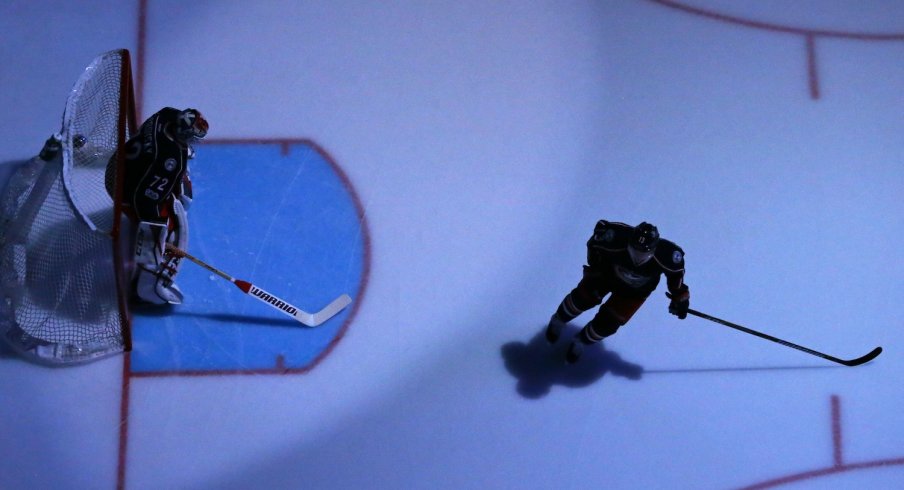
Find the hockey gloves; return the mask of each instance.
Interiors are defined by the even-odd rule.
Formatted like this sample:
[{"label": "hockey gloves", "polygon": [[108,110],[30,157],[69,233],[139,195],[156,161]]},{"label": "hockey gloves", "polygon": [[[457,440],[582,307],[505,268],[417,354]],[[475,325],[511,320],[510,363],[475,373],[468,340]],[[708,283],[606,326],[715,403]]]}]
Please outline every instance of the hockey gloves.
[{"label": "hockey gloves", "polygon": [[684,319],[687,317],[689,306],[689,298],[690,296],[688,287],[684,284],[682,284],[679,290],[669,295],[671,299],[669,307],[669,313],[675,315],[680,319]]}]

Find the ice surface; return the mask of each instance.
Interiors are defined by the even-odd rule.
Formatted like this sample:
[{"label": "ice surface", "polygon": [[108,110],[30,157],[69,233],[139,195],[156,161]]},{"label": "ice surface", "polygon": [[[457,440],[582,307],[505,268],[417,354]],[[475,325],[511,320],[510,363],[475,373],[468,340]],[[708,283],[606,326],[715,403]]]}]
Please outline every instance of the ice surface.
[{"label": "ice surface", "polygon": [[[723,23],[644,0],[614,2],[294,3],[193,4],[149,1],[141,98],[144,115],[163,105],[199,107],[211,122],[210,138],[309,138],[328,151],[355,186],[371,235],[371,266],[365,293],[345,336],[315,368],[303,374],[277,375],[132,377],[123,406],[121,358],[63,371],[37,368],[9,356],[0,360],[0,418],[9,422],[0,443],[0,488],[114,486],[121,477],[127,488],[739,488],[804,474],[800,488],[896,488],[904,482],[900,382],[902,266],[895,240],[904,230],[902,200],[904,40],[872,41],[812,35],[815,58],[808,57],[806,36]],[[558,303],[580,277],[585,241],[599,218],[652,223],[686,250],[693,308],[841,357],[856,357],[881,344],[886,351],[870,366],[847,368],[698,319],[674,320],[660,289],[622,330],[571,370],[556,364],[538,336]],[[87,60],[109,48],[135,48],[137,11],[98,0],[96,7],[53,12],[79,27],[36,36],[34,25],[53,25],[44,6],[2,5],[0,27],[26,47],[0,46],[0,101],[9,114],[0,122],[0,162],[25,159],[57,128],[66,92]],[[715,0],[695,0],[686,4],[809,29],[904,33],[904,7],[895,2],[821,2],[815,13],[763,3],[761,9]],[[236,231],[198,222],[191,246],[231,236]],[[236,270],[279,273],[251,253],[234,255]],[[154,328],[178,333],[179,316],[160,317]],[[207,184],[255,189],[253,178]],[[128,407],[122,432],[120,407]]]}]

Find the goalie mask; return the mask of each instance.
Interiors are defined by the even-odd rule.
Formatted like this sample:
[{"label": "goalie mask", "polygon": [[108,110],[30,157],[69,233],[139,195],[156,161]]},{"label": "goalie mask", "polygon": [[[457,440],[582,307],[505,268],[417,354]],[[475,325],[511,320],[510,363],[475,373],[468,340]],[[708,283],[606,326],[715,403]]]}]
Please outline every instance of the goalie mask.
[{"label": "goalie mask", "polygon": [[175,135],[178,140],[187,144],[203,139],[206,135],[209,127],[208,123],[201,113],[195,109],[187,109],[179,113]]}]

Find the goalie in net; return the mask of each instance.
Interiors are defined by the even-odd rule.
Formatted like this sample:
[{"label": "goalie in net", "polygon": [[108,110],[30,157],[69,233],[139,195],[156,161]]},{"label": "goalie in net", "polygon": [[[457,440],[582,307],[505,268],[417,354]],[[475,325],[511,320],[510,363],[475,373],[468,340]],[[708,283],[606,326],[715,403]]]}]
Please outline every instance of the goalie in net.
[{"label": "goalie in net", "polygon": [[191,198],[187,163],[193,153],[190,143],[206,136],[207,123],[199,111],[165,108],[149,118],[135,134],[136,120],[129,51],[115,50],[100,55],[84,70],[68,96],[61,131],[49,139],[39,155],[21,166],[8,182],[0,203],[0,336],[19,353],[32,360],[53,364],[80,363],[131,350],[129,294],[143,301],[159,304],[180,303],[183,296],[174,282],[179,260],[164,255],[166,243],[184,247],[188,237],[185,210]]},{"label": "goalie in net", "polygon": [[[166,244],[187,250],[188,226],[186,212],[191,203],[192,193],[188,162],[195,155],[191,144],[206,137],[208,124],[200,111],[193,109],[181,110],[165,107],[145,121],[137,134],[126,143],[123,191],[121,205],[123,211],[137,227],[134,253],[135,273],[131,283],[133,299],[139,302],[161,305],[183,303],[183,294],[175,283],[181,259],[166,252]],[[106,184],[110,196],[115,196],[116,159],[111,159],[108,168]]]}]

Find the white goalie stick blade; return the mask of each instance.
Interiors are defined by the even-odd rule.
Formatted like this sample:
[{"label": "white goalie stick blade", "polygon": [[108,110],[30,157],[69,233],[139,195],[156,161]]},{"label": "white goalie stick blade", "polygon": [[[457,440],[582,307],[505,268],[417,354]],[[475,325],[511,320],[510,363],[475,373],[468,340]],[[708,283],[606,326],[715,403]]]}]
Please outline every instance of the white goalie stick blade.
[{"label": "white goalie stick blade", "polygon": [[321,310],[315,313],[309,313],[304,311],[297,307],[246,281],[238,280],[233,280],[234,284],[245,293],[250,295],[291,317],[303,324],[309,327],[315,327],[322,324],[340,312],[351,303],[351,298],[346,294],[341,295]]},{"label": "white goalie stick blade", "polygon": [[315,313],[308,313],[280,298],[260,288],[245,280],[237,279],[184,251],[168,243],[166,247],[167,252],[178,257],[183,257],[233,283],[243,292],[256,298],[268,305],[280,311],[306,326],[311,327],[319,326],[343,310],[352,300],[347,294],[343,294],[319,311]]},{"label": "white goalie stick blade", "polygon": [[296,317],[301,322],[308,326],[317,326],[325,322],[340,312],[352,302],[351,298],[347,294],[343,294],[335,299],[320,311],[314,314],[306,313],[307,316],[306,321]]}]

